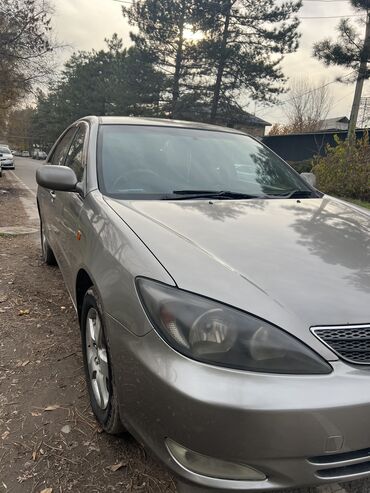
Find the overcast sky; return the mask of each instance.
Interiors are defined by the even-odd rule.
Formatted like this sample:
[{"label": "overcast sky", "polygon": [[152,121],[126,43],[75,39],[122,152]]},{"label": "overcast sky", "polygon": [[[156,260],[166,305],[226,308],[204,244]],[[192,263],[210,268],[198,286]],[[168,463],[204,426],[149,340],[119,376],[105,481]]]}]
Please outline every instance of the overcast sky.
[{"label": "overcast sky", "polygon": [[[114,0],[55,0],[55,9],[54,24],[57,37],[60,42],[67,43],[71,47],[59,55],[61,64],[75,50],[89,50],[93,48],[98,49],[104,47],[104,37],[110,37],[115,31],[123,39],[125,44],[129,45],[129,27],[121,13],[121,4]],[[285,75],[290,78],[301,77],[310,78],[318,84],[334,81],[338,76],[347,74],[351,71],[335,67],[331,68],[325,67],[311,56],[313,43],[327,36],[336,36],[335,28],[340,19],[336,18],[324,18],[312,19],[302,18],[300,29],[302,36],[300,43],[300,47],[296,53],[286,56],[283,65]],[[353,15],[355,12],[350,8],[348,0],[303,0],[304,5],[300,12],[299,17],[321,17]],[[332,83],[330,87],[333,98],[333,104],[330,116],[349,116],[354,90],[354,84]],[[282,105],[268,108],[257,105],[256,114],[272,123],[284,121],[285,117],[282,109]],[[370,88],[368,82],[364,94],[370,96]],[[255,108],[252,103],[247,110],[254,112]],[[282,95],[281,102],[289,97]],[[354,17],[352,22],[358,22],[358,18]],[[362,31],[364,27],[358,26]]]}]

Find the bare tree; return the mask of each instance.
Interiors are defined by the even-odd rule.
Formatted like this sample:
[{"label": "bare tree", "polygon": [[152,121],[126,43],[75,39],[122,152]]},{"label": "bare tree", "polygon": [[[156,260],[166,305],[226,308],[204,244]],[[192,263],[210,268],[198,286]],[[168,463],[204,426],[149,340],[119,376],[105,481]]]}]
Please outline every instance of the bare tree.
[{"label": "bare tree", "polygon": [[311,132],[319,129],[320,121],[326,119],[332,105],[332,99],[331,92],[327,84],[323,84],[317,85],[308,79],[304,78],[300,78],[292,81],[288,97],[284,107],[284,111],[288,120],[287,126],[291,132],[288,133],[297,132]]},{"label": "bare tree", "polygon": [[54,48],[51,38],[50,9],[47,2],[43,0],[1,0],[0,11],[0,109],[7,110],[33,89],[37,84],[46,80],[52,73],[51,61],[50,56]]}]

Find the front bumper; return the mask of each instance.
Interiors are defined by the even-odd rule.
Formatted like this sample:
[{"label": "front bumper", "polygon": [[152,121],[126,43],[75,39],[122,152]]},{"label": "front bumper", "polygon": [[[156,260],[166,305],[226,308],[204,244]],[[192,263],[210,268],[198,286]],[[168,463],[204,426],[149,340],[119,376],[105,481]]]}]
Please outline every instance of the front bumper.
[{"label": "front bumper", "polygon": [[[142,337],[134,336],[116,321],[108,316],[107,325],[122,420],[138,439],[146,444],[185,483],[190,484],[202,491],[259,491],[328,483],[370,476],[370,449],[370,417],[370,370],[355,368],[338,361],[332,363],[334,370],[331,375],[301,376],[262,374],[219,368],[190,360],[173,350],[153,331]],[[167,437],[190,449],[208,456],[251,466],[267,475],[267,480],[259,482],[222,480],[199,475],[184,468],[171,457],[165,445]]]},{"label": "front bumper", "polygon": [[8,169],[15,169],[14,163],[15,162],[11,160],[1,161],[1,166],[3,170]]}]

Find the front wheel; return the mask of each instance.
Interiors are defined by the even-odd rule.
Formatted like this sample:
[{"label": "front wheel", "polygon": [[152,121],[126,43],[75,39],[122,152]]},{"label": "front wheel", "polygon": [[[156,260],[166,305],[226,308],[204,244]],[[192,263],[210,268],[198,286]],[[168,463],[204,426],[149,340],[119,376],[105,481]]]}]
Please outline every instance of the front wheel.
[{"label": "front wheel", "polygon": [[114,381],[114,374],[110,359],[109,348],[107,343],[102,315],[102,310],[96,290],[92,287],[86,292],[82,306],[81,321],[81,331],[84,365],[88,390],[92,409],[97,420],[104,430],[110,434],[118,434],[124,431],[124,427],[121,424]]}]

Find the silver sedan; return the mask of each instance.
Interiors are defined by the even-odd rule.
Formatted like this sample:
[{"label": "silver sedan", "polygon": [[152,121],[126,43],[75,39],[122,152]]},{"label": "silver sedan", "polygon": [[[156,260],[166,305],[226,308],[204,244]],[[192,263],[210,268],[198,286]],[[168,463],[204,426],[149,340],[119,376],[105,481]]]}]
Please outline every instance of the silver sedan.
[{"label": "silver sedan", "polygon": [[370,475],[370,249],[370,215],[365,210],[318,192],[270,150],[246,134],[230,129],[175,121],[110,117],[87,117],[73,124],[61,135],[37,175],[43,258],[48,265],[57,262],[77,311],[80,323],[86,378],[92,409],[101,426],[110,434],[128,430],[158,456],[177,475],[180,491],[259,491],[353,479]]},{"label": "silver sedan", "polygon": [[14,159],[13,155],[8,147],[0,145],[0,170],[2,167],[2,170],[9,169],[13,169],[15,168],[14,163]]}]

